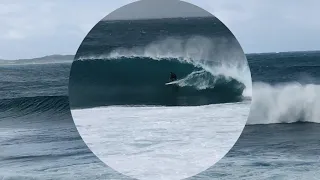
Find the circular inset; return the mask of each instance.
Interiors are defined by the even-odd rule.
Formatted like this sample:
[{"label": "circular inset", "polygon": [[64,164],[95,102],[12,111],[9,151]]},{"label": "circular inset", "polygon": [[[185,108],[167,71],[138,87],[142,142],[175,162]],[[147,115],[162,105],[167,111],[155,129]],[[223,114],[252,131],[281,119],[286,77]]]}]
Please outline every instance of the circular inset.
[{"label": "circular inset", "polygon": [[72,115],[77,128],[82,138],[94,154],[110,167],[123,174],[140,179],[181,179],[193,176],[205,170],[220,160],[232,147],[242,132],[249,114],[251,101],[251,76],[246,57],[240,45],[234,36],[223,23],[209,13],[200,8],[185,2],[175,0],[165,1],[144,0],[127,5],[111,13],[93,27],[80,46],[75,57],[71,70],[69,84],[69,96]]}]

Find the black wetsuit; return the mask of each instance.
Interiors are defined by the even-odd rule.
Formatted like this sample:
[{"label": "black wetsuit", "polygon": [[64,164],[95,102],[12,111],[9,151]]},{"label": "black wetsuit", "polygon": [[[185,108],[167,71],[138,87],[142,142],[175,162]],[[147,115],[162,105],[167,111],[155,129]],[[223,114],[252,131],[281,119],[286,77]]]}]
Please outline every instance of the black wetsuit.
[{"label": "black wetsuit", "polygon": [[176,74],[175,74],[171,72],[170,75],[170,81],[174,81],[178,79],[177,78]]}]

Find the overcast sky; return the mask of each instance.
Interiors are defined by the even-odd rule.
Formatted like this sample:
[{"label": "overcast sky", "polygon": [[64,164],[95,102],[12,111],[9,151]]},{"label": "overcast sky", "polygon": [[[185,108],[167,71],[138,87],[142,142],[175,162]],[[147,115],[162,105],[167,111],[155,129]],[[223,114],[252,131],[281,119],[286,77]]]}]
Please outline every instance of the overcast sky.
[{"label": "overcast sky", "polygon": [[181,1],[175,0],[141,0],[143,1],[138,1],[134,3],[131,3],[120,8],[114,11],[110,14],[105,17],[105,20],[111,20],[132,19],[144,19],[165,18],[188,17],[207,17],[213,15],[207,11],[192,4]]},{"label": "overcast sky", "polygon": [[[54,54],[75,54],[80,44],[85,36],[96,23],[110,13],[122,6],[135,1],[136,0],[93,0],[95,1],[81,0],[0,0],[0,59],[7,59],[30,58]],[[214,15],[222,21],[235,35],[246,53],[257,52],[299,51],[302,50],[320,50],[320,21],[319,0],[243,0],[239,1],[231,0],[184,0],[206,10]],[[161,11],[166,12],[166,10],[161,9]]]}]

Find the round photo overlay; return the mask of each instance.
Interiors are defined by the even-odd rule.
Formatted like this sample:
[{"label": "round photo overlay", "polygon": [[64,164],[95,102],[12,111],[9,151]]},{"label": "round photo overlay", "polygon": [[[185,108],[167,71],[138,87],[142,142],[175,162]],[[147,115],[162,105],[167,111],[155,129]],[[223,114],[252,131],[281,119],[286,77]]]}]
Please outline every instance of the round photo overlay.
[{"label": "round photo overlay", "polygon": [[127,176],[138,179],[147,180],[177,180],[191,177],[211,167],[227,154],[238,139],[246,123],[249,114],[251,102],[251,90],[252,84],[250,71],[246,57],[238,41],[229,29],[217,18],[201,8],[185,2],[176,0],[142,0],[122,7],[108,15],[95,25],[82,42],[76,54],[71,70],[69,84],[69,97],[72,115],[76,126],[85,143],[98,158],[113,169]]}]

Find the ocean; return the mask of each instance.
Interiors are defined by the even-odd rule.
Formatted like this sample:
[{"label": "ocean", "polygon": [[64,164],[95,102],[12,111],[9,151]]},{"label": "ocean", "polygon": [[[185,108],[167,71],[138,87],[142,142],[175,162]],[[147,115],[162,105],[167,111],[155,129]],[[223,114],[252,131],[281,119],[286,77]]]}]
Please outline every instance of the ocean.
[{"label": "ocean", "polygon": [[[213,167],[191,179],[319,179],[320,132],[319,119],[319,104],[320,52],[294,52],[292,53],[278,53],[247,55],[253,79],[253,98],[252,111],[244,131],[235,145],[227,155]],[[119,174],[107,167],[97,158],[92,154],[79,135],[71,117],[67,95],[68,91],[68,79],[71,66],[71,63],[1,65],[1,89],[0,154],[0,176],[4,179],[131,179]]]},{"label": "ocean", "polygon": [[[183,94],[197,96],[195,99],[177,96],[176,102],[165,98],[167,91],[161,88],[160,97],[153,96],[158,92],[140,83],[139,87],[151,90],[152,94],[144,99],[116,98],[109,102],[98,100],[109,99],[109,92],[102,93],[100,87],[90,83],[111,80],[110,84],[114,83],[113,79],[103,78],[92,81],[90,74],[85,72],[92,67],[112,66],[112,62],[100,60],[106,59],[103,47],[100,52],[88,56],[76,55],[77,62],[76,66],[85,68],[79,68],[85,76],[77,76],[88,84],[76,86],[73,90],[68,89],[69,77],[73,70],[72,59],[57,60],[55,56],[39,63],[39,60],[17,61],[13,63],[1,62],[0,70],[1,74],[0,79],[0,178],[7,179],[133,179],[116,172],[99,160],[89,149],[80,136],[72,117],[70,106],[74,110],[85,110],[112,104],[138,104],[137,109],[142,110],[137,112],[132,109],[118,109],[112,106],[113,117],[125,116],[126,112],[142,114],[146,111],[154,113],[152,107],[139,107],[147,103],[148,98],[152,97],[152,105],[162,106],[157,111],[171,111],[180,107],[189,108],[214,106],[207,111],[203,107],[199,114],[192,114],[192,111],[175,111],[178,118],[183,115],[196,118],[199,123],[210,123],[208,116],[218,106],[223,108],[216,112],[222,112],[225,106],[233,110],[241,107],[241,103],[245,103],[248,99],[244,98],[238,99],[239,87],[243,98],[250,94],[250,90],[241,87],[251,85],[248,81],[248,72],[242,65],[244,61],[236,66],[222,66],[214,71],[224,73],[224,77],[219,76],[219,81],[210,80],[205,83],[199,84],[199,76],[193,76],[198,81],[186,81],[177,83],[182,87]],[[320,52],[295,52],[250,54],[246,55],[250,68],[252,80],[252,102],[249,118],[241,135],[241,128],[235,130],[240,137],[230,151],[224,150],[227,154],[216,164],[205,171],[189,179],[201,180],[220,179],[319,179],[320,175],[319,117],[320,97],[320,88],[319,84],[320,74]],[[172,58],[173,54],[160,53],[156,58],[151,54],[145,57],[141,57],[141,50],[130,51],[130,58],[123,56],[132,46],[112,54],[113,59],[125,57],[128,64],[137,59],[150,61],[150,57],[156,59],[158,64],[164,59]],[[207,80],[206,71],[185,65],[181,71],[182,76],[187,77],[194,71],[201,73],[200,79]],[[230,96],[221,97],[223,92],[219,88],[207,94],[202,91],[211,86],[213,82],[218,82],[219,87],[224,90]],[[90,94],[91,87],[97,92],[94,96],[74,95],[74,99],[67,97],[78,90]],[[148,42],[142,41],[150,47],[164,47],[168,39],[164,41]],[[178,54],[169,64],[176,67],[182,53]],[[185,36],[168,40],[172,42],[184,42]],[[203,36],[210,34],[206,32],[201,37],[197,37],[195,41],[208,42]],[[124,92],[120,92],[121,97],[132,97]],[[221,99],[210,100],[212,96],[220,95]],[[134,70],[132,79],[140,78]],[[197,91],[188,89],[189,85],[196,87]],[[112,69],[107,72],[98,70],[94,73],[109,73]],[[232,76],[231,80],[225,81],[226,75]],[[138,34],[142,35],[149,34],[140,30]],[[236,112],[249,112],[248,108]],[[121,44],[113,48],[123,47],[120,41],[115,41]],[[161,69],[166,76],[169,71]],[[161,85],[166,82],[167,77],[161,81]],[[183,32],[186,28],[176,30]],[[179,146],[172,141],[171,145]],[[160,70],[152,69],[153,73]],[[197,58],[191,54],[191,59]],[[151,68],[152,61],[147,66]],[[147,77],[145,82],[151,82]],[[199,116],[208,118],[202,120]],[[120,88],[115,84],[114,89]],[[79,113],[82,117],[87,115]],[[158,113],[157,118],[162,114]]]},{"label": "ocean", "polygon": [[[76,126],[81,136],[91,150],[104,162],[112,168],[129,176],[139,179],[173,180],[190,177],[204,171],[222,158],[234,144],[239,137],[245,125],[250,109],[251,76],[247,61],[242,49],[233,34],[215,17],[198,17],[196,18],[147,19],[142,20],[100,21],[89,33],[84,39],[77,52],[71,68],[69,84],[69,92],[71,111]],[[174,72],[177,76],[177,80],[169,81],[170,72]]]},{"label": "ocean", "polygon": [[[190,106],[237,102],[241,102],[241,95],[251,89],[251,77],[245,56],[238,42],[230,31],[215,17],[202,17],[200,18],[181,18],[145,20],[100,21],[87,35],[79,47],[70,74],[70,102],[72,108],[84,108],[113,105],[136,105],[177,106]],[[168,83],[170,72],[174,72],[178,76],[178,80],[173,83],[175,92],[163,84]]]}]

